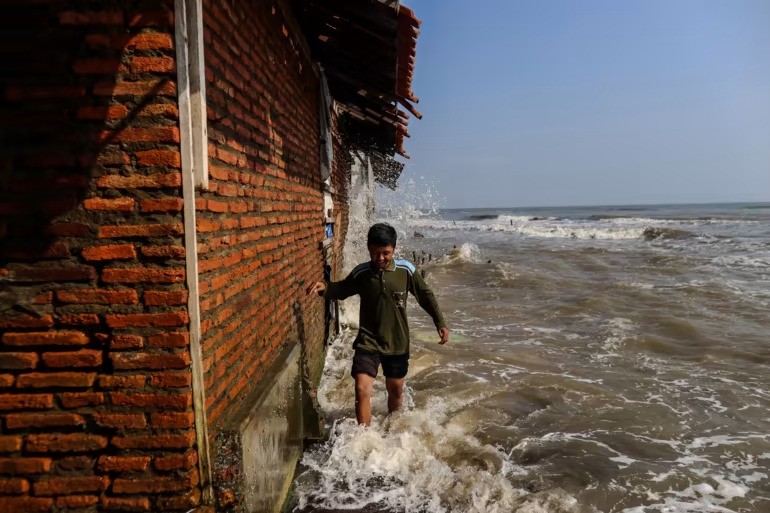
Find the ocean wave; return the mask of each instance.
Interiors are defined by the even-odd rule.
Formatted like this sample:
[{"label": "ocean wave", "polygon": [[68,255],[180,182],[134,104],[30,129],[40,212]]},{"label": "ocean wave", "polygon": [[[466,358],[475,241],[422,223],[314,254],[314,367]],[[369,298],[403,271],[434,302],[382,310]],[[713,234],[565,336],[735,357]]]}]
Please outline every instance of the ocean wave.
[{"label": "ocean wave", "polygon": [[662,239],[685,239],[697,237],[698,235],[692,232],[685,230],[668,228],[648,227],[643,230],[642,237],[648,241]]},{"label": "ocean wave", "polygon": [[430,230],[443,231],[454,230],[476,232],[502,232],[516,234],[529,237],[548,238],[585,239],[639,239],[642,235],[645,227],[608,227],[531,222],[507,223],[477,223],[465,221],[421,220],[413,222],[413,226],[418,227],[422,230]]},{"label": "ocean wave", "polygon": [[482,263],[482,255],[478,246],[472,243],[464,243],[459,247],[454,247],[445,257],[445,261],[451,262],[472,263]]}]

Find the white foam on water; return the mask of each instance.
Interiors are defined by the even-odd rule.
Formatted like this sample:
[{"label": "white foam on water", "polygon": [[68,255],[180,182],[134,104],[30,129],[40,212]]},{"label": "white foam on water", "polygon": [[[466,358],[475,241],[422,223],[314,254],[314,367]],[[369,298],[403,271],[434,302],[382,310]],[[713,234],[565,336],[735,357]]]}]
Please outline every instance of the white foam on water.
[{"label": "white foam on water", "polygon": [[318,395],[319,403],[329,417],[335,418],[327,441],[312,448],[303,455],[302,463],[306,469],[294,484],[298,508],[355,509],[370,507],[385,510],[437,513],[508,513],[513,511],[532,513],[578,513],[576,498],[557,488],[534,493],[515,483],[530,471],[516,464],[502,448],[483,443],[474,436],[479,420],[468,416],[466,408],[489,395],[483,391],[424,397],[420,409],[414,407],[414,391],[407,387],[404,411],[385,417],[384,391],[378,379],[375,384],[372,427],[358,426],[352,417],[353,385],[348,375],[350,363],[352,331],[346,331],[329,347],[324,374]]},{"label": "white foam on water", "polygon": [[489,221],[453,221],[434,219],[412,219],[409,224],[418,229],[475,231],[494,232],[506,232],[523,236],[537,238],[576,239],[627,240],[641,238],[647,226],[615,226],[607,224],[603,225],[594,223],[567,223],[559,221],[521,221],[515,222],[497,220]]},{"label": "white foam on water", "polygon": [[480,249],[476,244],[466,242],[457,247],[453,248],[450,252],[439,260],[448,263],[454,262],[465,263],[481,263],[483,259]]},{"label": "white foam on water", "polygon": [[611,240],[619,240],[638,239],[642,237],[645,227],[616,228],[576,226],[566,226],[562,225],[554,226],[547,226],[525,225],[520,227],[516,232],[526,236],[543,238],[579,239],[586,240],[590,239]]},{"label": "white foam on water", "polygon": [[[522,216],[504,215],[500,215],[494,221],[498,223],[510,225],[511,222],[518,224],[526,223],[531,222],[535,222],[532,218],[532,216]],[[557,218],[553,217],[549,217],[545,219],[537,219],[540,220],[556,220]]]},{"label": "white foam on water", "polygon": [[609,359],[622,357],[625,344],[631,334],[637,330],[637,326],[632,320],[622,317],[617,317],[604,321],[601,327],[604,337],[599,343],[601,352],[598,352],[591,355],[592,359],[604,362]]},{"label": "white foam on water", "polygon": [[510,461],[507,454],[500,449],[480,442],[461,425],[448,420],[449,404],[438,399],[425,409],[400,412],[381,421],[375,418],[371,427],[365,428],[348,419],[335,423],[328,441],[321,447],[307,451],[302,462],[308,469],[298,481],[297,492],[300,509],[309,506],[327,509],[355,509],[373,506],[384,510],[446,513],[573,512],[576,505],[575,498],[559,490],[552,490],[547,493],[532,493],[513,484],[514,477],[526,474],[524,470]]}]

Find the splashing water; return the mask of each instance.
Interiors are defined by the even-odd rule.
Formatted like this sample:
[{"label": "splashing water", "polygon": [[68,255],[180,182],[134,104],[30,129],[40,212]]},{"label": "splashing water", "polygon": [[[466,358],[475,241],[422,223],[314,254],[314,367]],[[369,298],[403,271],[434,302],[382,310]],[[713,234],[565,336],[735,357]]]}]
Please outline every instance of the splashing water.
[{"label": "splashing water", "polygon": [[[295,494],[299,511],[318,509],[327,510],[404,511],[439,513],[462,512],[474,513],[543,512],[576,512],[575,499],[563,491],[551,489],[546,493],[533,492],[529,472],[516,464],[502,448],[483,443],[474,434],[475,426],[457,413],[480,398],[475,394],[444,397],[430,393],[430,400],[416,407],[413,389],[406,388],[405,409],[386,417],[385,389],[380,382],[375,386],[373,408],[375,414],[371,427],[358,426],[354,419],[341,417],[352,412],[352,385],[346,378],[353,332],[344,332],[329,350],[323,383],[319,393],[319,401],[327,412],[339,416],[333,423],[328,440],[305,453],[302,464],[306,469],[296,481]],[[349,406],[339,403],[344,398]]]},{"label": "splashing water", "polygon": [[472,243],[464,243],[460,246],[454,248],[444,257],[444,261],[448,262],[469,263],[478,263],[482,262],[482,255],[481,251],[477,245]]},{"label": "splashing water", "polygon": [[[323,511],[461,513],[469,512],[690,513],[762,513],[770,511],[770,417],[768,333],[770,218],[766,212],[734,206],[648,206],[628,208],[572,208],[443,210],[427,219],[423,202],[404,201],[405,207],[390,216],[419,255],[434,254],[423,267],[451,327],[451,344],[438,346],[434,327],[414,303],[409,304],[412,350],[404,410],[388,418],[383,379],[375,381],[372,428],[362,429],[353,423],[354,393],[350,372],[352,330],[330,345],[318,399],[329,420],[330,439],[307,450],[295,494],[302,513]],[[645,227],[685,229],[690,235],[670,238],[641,236]],[[362,250],[350,265],[367,258]]]},{"label": "splashing water", "polygon": [[[343,252],[343,275],[347,274],[358,264],[368,259],[366,237],[368,229],[375,221],[389,223],[397,230],[400,242],[404,240],[407,234],[407,228],[412,220],[437,214],[443,200],[436,191],[435,186],[424,177],[405,177],[402,173],[396,191],[380,187],[375,187],[372,168],[368,162],[362,160],[355,154],[350,154],[353,162],[349,195],[349,219],[346,243]],[[359,299],[355,296],[341,303],[340,321],[344,326],[358,327],[358,319]],[[397,250],[404,250],[404,246],[399,242]]]},{"label": "splashing water", "polygon": [[377,190],[377,203],[376,212],[378,219],[386,221],[395,227],[401,236],[407,235],[407,228],[413,220],[418,219],[435,217],[446,200],[437,191],[435,183],[430,181],[424,176],[404,176],[409,174],[408,168],[398,181],[398,187],[394,190],[383,188]]}]

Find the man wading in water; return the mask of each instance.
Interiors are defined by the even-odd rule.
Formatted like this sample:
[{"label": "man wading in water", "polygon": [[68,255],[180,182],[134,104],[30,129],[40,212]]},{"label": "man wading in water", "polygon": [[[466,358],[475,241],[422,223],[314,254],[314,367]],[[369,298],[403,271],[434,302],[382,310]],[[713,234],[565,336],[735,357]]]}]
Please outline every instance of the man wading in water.
[{"label": "man wading in water", "polygon": [[402,408],[404,380],[408,370],[409,350],[409,334],[406,313],[406,299],[409,292],[413,294],[421,307],[432,317],[440,338],[440,345],[449,341],[449,332],[433,293],[412,264],[406,260],[393,258],[397,240],[396,230],[388,224],[378,223],[369,228],[367,243],[371,261],[358,265],[344,280],[337,282],[316,282],[307,287],[307,294],[318,293],[329,300],[341,300],[357,294],[360,296],[360,327],[353,345],[355,350],[351,374],[355,380],[356,414],[359,424],[369,425],[371,421],[371,392],[380,364],[386,379],[389,413]]}]

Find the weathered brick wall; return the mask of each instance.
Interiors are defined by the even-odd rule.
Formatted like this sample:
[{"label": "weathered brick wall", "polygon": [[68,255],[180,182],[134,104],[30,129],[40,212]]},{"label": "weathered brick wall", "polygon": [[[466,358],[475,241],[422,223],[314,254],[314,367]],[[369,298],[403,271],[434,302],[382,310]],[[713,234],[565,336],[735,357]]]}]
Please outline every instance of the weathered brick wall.
[{"label": "weathered brick wall", "polygon": [[333,141],[334,157],[332,169],[332,184],[335,192],[332,196],[335,210],[335,233],[333,265],[335,273],[334,280],[344,279],[342,256],[347,235],[349,220],[349,191],[351,166],[350,149],[346,143],[345,137],[339,132],[339,116],[333,113],[331,130],[333,135]]},{"label": "weathered brick wall", "polygon": [[185,510],[199,502],[188,344],[178,123],[172,1],[38,2],[4,2],[0,25],[0,57],[3,63],[2,150],[0,157],[0,331],[0,509],[3,513],[112,510],[150,511]]},{"label": "weathered brick wall", "polygon": [[323,199],[320,177],[318,121],[319,83],[315,70],[290,19],[275,2],[204,1],[205,58],[209,129],[210,190],[201,193],[197,206],[199,237],[202,339],[208,414],[213,436],[243,396],[262,384],[260,380],[280,349],[293,338],[300,338],[308,354],[322,357],[323,301],[304,295],[304,287],[312,280],[322,279]]}]

